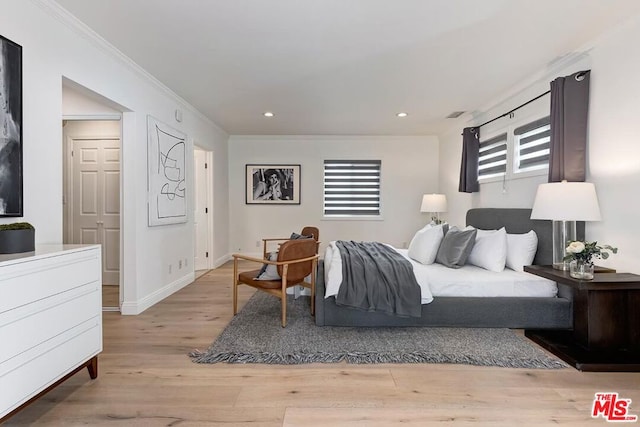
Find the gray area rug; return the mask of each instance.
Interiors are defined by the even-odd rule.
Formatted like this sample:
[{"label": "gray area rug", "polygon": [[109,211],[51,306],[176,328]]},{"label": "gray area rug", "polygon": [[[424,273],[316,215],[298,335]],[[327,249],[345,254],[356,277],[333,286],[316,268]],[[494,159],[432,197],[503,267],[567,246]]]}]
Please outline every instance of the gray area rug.
[{"label": "gray area rug", "polygon": [[207,351],[194,350],[190,356],[195,363],[253,363],[276,364],[335,363],[344,361],[356,364],[387,363],[446,363],[521,368],[541,368],[554,369],[567,367],[565,363],[549,355],[523,337],[508,329],[478,328],[435,328],[415,327],[393,328],[333,327],[317,327],[309,311],[309,297],[288,300],[288,322],[286,328],[280,326],[280,300],[263,292],[256,292],[215,341]]}]

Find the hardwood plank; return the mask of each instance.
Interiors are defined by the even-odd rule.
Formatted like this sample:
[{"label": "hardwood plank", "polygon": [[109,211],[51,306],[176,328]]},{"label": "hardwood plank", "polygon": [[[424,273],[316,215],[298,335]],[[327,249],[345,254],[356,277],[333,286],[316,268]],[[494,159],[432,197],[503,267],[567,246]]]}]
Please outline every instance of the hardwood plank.
[{"label": "hardwood plank", "polygon": [[119,286],[109,285],[102,285],[102,306],[112,308],[112,307],[119,308]]},{"label": "hardwood plank", "polygon": [[[438,364],[349,365],[345,363],[286,366],[261,365],[195,364],[186,355],[193,349],[206,349],[232,318],[231,295],[231,267],[229,263],[218,269],[209,271],[195,282],[138,316],[124,316],[111,312],[104,313],[104,352],[99,355],[100,376],[92,381],[86,371],[80,372],[7,421],[5,425],[67,426],[72,425],[149,426],[256,425],[260,426],[345,425],[387,426],[396,424],[425,425],[444,423],[459,425],[533,425],[556,424],[570,426],[603,424],[603,420],[589,417],[595,392],[612,391],[632,400],[631,414],[640,414],[640,373],[584,373],[571,369],[554,370],[501,368]],[[255,290],[239,287],[239,307],[243,306]]]},{"label": "hardwood plank", "polygon": [[433,388],[426,382],[422,387],[408,388],[400,388],[364,389],[356,386],[336,387],[329,385],[323,388],[301,386],[291,387],[272,385],[261,387],[243,388],[238,397],[236,406],[253,407],[257,406],[268,407],[280,406],[289,407],[324,407],[328,408],[349,407],[359,407],[430,408],[434,407],[445,408],[473,407],[478,408],[505,407],[517,407],[538,408],[542,410],[574,410],[574,404],[568,399],[563,398],[553,390],[529,387],[517,387],[489,389],[482,387],[469,387],[454,389]]},{"label": "hardwood plank", "polygon": [[310,427],[334,425],[347,426],[385,427],[391,425],[414,426],[422,426],[440,423],[458,426],[499,426],[511,427],[515,424],[522,426],[556,425],[581,427],[587,425],[602,425],[602,420],[592,419],[589,414],[573,412],[552,414],[541,413],[539,409],[531,409],[517,410],[517,418],[509,417],[516,412],[510,408],[500,408],[496,406],[494,409],[462,408],[333,408],[329,410],[321,410],[314,408],[287,408],[285,416],[283,426],[289,427],[300,426]]}]

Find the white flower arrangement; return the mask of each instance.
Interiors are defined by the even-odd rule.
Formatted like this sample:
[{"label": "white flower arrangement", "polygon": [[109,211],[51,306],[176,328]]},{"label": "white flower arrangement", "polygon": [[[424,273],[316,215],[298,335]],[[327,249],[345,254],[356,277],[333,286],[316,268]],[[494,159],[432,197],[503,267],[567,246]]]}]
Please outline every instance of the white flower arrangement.
[{"label": "white flower arrangement", "polygon": [[607,259],[610,255],[609,252],[616,254],[618,249],[609,245],[604,245],[600,246],[595,242],[571,241],[566,248],[567,255],[564,258],[565,261],[575,260],[580,261],[593,266],[593,258]]}]

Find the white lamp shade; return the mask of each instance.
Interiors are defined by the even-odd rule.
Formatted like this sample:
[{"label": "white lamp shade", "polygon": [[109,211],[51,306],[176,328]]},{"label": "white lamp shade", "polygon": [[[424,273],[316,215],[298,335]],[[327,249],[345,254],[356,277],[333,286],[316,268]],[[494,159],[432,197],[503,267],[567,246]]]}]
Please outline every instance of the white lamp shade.
[{"label": "white lamp shade", "polygon": [[562,182],[539,184],[537,191],[531,215],[531,219],[539,219],[561,221],[597,221],[601,220],[601,215],[594,183],[578,182],[570,182],[562,181]]},{"label": "white lamp shade", "polygon": [[447,205],[446,196],[443,194],[425,194],[422,199],[422,203],[421,205],[420,212],[447,212]]}]

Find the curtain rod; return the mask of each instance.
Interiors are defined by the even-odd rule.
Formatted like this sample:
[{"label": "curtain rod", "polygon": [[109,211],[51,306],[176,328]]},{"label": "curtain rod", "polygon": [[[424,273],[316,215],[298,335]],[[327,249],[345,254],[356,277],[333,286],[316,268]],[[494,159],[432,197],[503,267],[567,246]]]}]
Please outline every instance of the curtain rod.
[{"label": "curtain rod", "polygon": [[499,116],[494,118],[479,125],[479,126],[476,127],[479,128],[495,121],[501,118],[505,117],[509,115],[515,111],[527,105],[548,94],[552,91],[549,90],[545,92],[528,101]]}]

